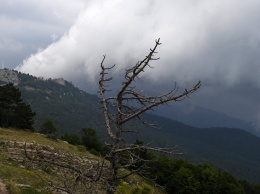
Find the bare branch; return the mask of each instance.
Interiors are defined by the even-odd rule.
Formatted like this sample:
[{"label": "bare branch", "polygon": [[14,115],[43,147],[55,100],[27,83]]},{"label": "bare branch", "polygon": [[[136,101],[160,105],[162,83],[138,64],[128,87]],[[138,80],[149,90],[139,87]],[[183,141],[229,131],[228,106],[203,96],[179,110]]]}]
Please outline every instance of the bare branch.
[{"label": "bare branch", "polygon": [[[115,66],[113,66],[109,68],[105,68],[103,64],[106,56],[104,54],[101,64],[101,69],[102,69],[100,74],[101,76],[99,83],[99,87],[100,91],[101,101],[103,105],[103,111],[105,119],[107,132],[109,136],[111,139],[115,139],[115,137],[113,133],[112,133],[110,121],[109,117],[109,113],[108,109],[107,100],[106,100],[104,92],[105,92],[104,86],[104,82],[109,80],[106,79],[105,78],[105,71],[113,68]],[[110,80],[112,79],[108,79]]]},{"label": "bare branch", "polygon": [[194,93],[194,92],[200,88],[201,84],[200,80],[194,87],[188,90],[186,88],[185,91],[183,93],[177,96],[171,95],[171,93],[167,94],[160,98],[153,100],[157,100],[154,102],[149,104],[149,105],[142,108],[138,111],[123,120],[122,120],[121,124],[123,124],[133,118],[136,117],[141,114],[147,111],[148,110],[152,109],[154,107],[158,106],[162,104],[165,104],[170,101],[181,101],[188,96],[188,94]]},{"label": "bare branch", "polygon": [[[106,98],[105,94],[109,85],[104,83],[109,83],[112,78],[106,76],[108,73],[114,66],[105,68],[103,64],[105,59],[105,55],[101,63],[101,68],[99,84],[99,91],[101,98],[101,102],[103,106],[103,110],[106,126],[106,130],[111,142],[110,146],[111,150],[106,158],[110,161],[110,176],[108,180],[108,188],[107,193],[113,193],[116,189],[116,180],[124,178],[136,172],[142,172],[145,167],[147,162],[140,156],[140,152],[149,151],[153,151],[168,154],[182,154],[174,148],[166,148],[154,147],[147,145],[127,145],[122,136],[122,132],[135,133],[138,131],[131,129],[124,129],[123,125],[127,124],[136,120],[146,126],[154,127],[154,124],[144,121],[141,117],[142,114],[149,110],[151,110],[155,107],[166,104],[171,101],[178,102],[190,97],[188,96],[199,89],[201,85],[200,81],[192,87],[179,92],[179,88],[175,82],[173,89],[168,92],[167,93],[155,96],[149,96],[145,95],[141,92],[136,91],[136,87],[132,84],[139,79],[141,74],[145,71],[146,68],[153,68],[150,64],[151,61],[159,60],[159,57],[155,57],[157,47],[161,44],[159,39],[155,41],[155,46],[150,49],[149,53],[143,60],[138,62],[132,67],[125,70],[124,81],[123,81],[119,90],[115,97]],[[122,168],[127,168],[132,170],[128,173],[121,175],[123,176],[118,176],[118,170]],[[108,113],[111,107],[113,107],[113,114]],[[127,154],[128,158],[124,158],[124,154]]]}]

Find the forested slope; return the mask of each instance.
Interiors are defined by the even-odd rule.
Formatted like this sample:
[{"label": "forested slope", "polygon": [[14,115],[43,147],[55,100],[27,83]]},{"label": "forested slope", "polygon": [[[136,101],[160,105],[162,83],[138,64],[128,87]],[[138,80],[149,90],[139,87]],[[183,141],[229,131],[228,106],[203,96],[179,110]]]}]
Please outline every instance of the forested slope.
[{"label": "forested slope", "polygon": [[[176,146],[184,154],[183,157],[195,163],[203,163],[208,162],[212,163],[217,167],[228,171],[240,178],[248,180],[252,182],[260,182],[260,138],[250,134],[245,131],[240,129],[224,128],[198,128],[186,125],[163,117],[147,114],[142,116],[145,120],[157,123],[158,128],[152,129],[137,125],[140,130],[140,134],[132,138],[137,138],[156,145],[165,146]],[[61,131],[73,132],[78,133],[81,128],[86,127],[90,127],[95,128],[102,139],[106,139],[103,122],[102,111],[96,95],[91,95],[73,86],[73,84],[61,79],[53,79],[45,80],[28,75],[16,72],[19,82],[17,84],[21,91],[23,99],[30,104],[33,111],[37,112],[36,119],[36,128],[46,119],[51,119]]]}]

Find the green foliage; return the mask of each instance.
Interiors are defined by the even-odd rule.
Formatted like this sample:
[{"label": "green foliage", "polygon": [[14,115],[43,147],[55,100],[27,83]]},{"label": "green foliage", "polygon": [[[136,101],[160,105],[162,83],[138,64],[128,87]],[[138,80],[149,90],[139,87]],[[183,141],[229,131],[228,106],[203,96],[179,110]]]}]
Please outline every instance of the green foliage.
[{"label": "green foliage", "polygon": [[143,185],[145,186],[139,186],[135,188],[133,188],[130,190],[131,194],[150,194],[151,192],[151,188],[147,185]]},{"label": "green foliage", "polygon": [[14,194],[20,194],[21,192],[20,188],[16,186],[16,185],[13,181],[9,181],[6,185],[7,187],[7,191],[8,189],[9,193]]},{"label": "green foliage", "polygon": [[64,84],[60,84],[54,79],[50,79],[46,80],[37,78],[29,75],[19,73],[18,76],[21,81],[19,85],[23,98],[27,100],[25,101],[30,104],[33,109],[37,112],[37,116],[35,118],[35,127],[38,128],[43,120],[50,118],[55,122],[56,126],[64,132],[69,132],[73,129],[78,129],[82,128],[86,126],[93,126],[98,127],[102,125],[100,121],[101,117],[97,117],[99,110],[99,105],[97,102],[98,99],[96,95],[91,95],[84,92],[73,86],[70,82],[64,81]]},{"label": "green foliage", "polygon": [[78,135],[71,133],[65,133],[62,137],[61,135],[61,139],[68,142],[69,144],[76,145],[81,145],[82,143],[81,144],[81,139]]},{"label": "green foliage", "polygon": [[21,72],[17,72],[18,74],[19,79],[22,80],[24,81],[22,82],[27,82],[36,80],[37,78],[31,75],[22,73]]},{"label": "green foliage", "polygon": [[167,186],[171,188],[177,193],[190,193],[199,194],[199,188],[200,184],[196,177],[191,169],[183,167],[181,167],[178,171],[174,172],[169,178],[169,181],[167,182]]},{"label": "green foliage", "polygon": [[97,135],[95,130],[91,128],[82,128],[81,130],[82,134],[81,137],[83,145],[84,145],[89,149],[94,148],[99,149],[101,143]]},{"label": "green foliage", "polygon": [[108,151],[108,149],[100,139],[97,135],[96,130],[92,128],[83,128],[79,131],[81,131],[80,136],[72,133],[64,133],[66,134],[62,136],[61,139],[68,142],[69,143],[74,145],[78,145],[78,149],[83,151],[87,149],[89,152],[95,155],[100,155],[104,156]]},{"label": "green foliage", "polygon": [[141,186],[140,185],[136,186],[133,187],[132,185],[131,189],[127,183],[123,181],[120,185],[118,185],[117,189],[116,194],[150,194],[152,192],[151,188],[147,185],[145,184]]},{"label": "green foliage", "polygon": [[108,148],[101,142],[96,133],[95,129],[89,128],[82,128],[81,131],[81,141],[84,146],[86,146],[87,149],[91,151],[90,152],[96,155],[100,154],[100,155],[104,156],[108,151]]},{"label": "green foliage", "polygon": [[58,136],[58,129],[57,129],[52,121],[53,120],[47,119],[48,120],[44,121],[40,127],[40,131],[39,132],[47,135],[48,138],[54,139],[56,140]]},{"label": "green foliage", "polygon": [[200,194],[241,194],[245,193],[243,185],[235,178],[230,174],[221,170],[215,168],[210,165],[200,165],[196,166],[186,161],[179,159],[172,160],[165,156],[159,156],[155,162],[150,165],[150,178],[155,178],[156,182],[162,186],[166,186],[166,190],[168,193],[183,194],[187,193]]},{"label": "green foliage", "polygon": [[18,88],[17,88],[12,84],[10,83],[3,86],[0,86],[0,126],[3,127],[11,127],[19,129],[27,129],[33,131],[34,131],[33,125],[34,123],[33,117],[35,116],[35,112],[32,111],[29,105],[23,102],[21,98],[21,93]]},{"label": "green foliage", "polygon": [[[242,181],[245,189],[246,190],[246,194],[260,194],[260,184],[249,184],[248,182],[244,181]],[[245,186],[245,182],[246,184],[248,186]]]}]

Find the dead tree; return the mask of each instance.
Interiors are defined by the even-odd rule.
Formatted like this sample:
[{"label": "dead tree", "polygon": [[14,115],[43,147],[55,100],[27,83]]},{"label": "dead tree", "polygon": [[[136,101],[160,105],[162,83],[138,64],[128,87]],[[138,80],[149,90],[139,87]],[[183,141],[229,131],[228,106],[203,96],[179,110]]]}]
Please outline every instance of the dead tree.
[{"label": "dead tree", "polygon": [[[116,189],[116,181],[125,177],[134,172],[121,175],[119,175],[119,169],[133,166],[142,159],[139,156],[137,151],[151,150],[168,153],[174,153],[174,149],[153,147],[142,144],[138,145],[132,144],[128,144],[125,142],[122,134],[125,132],[135,132],[135,130],[126,130],[126,124],[129,123],[135,119],[148,126],[152,126],[154,124],[148,123],[141,118],[142,114],[149,110],[153,110],[153,108],[171,101],[182,101],[190,94],[196,91],[201,85],[200,81],[189,89],[185,89],[180,92],[175,82],[173,89],[169,92],[162,95],[154,96],[149,96],[137,91],[133,84],[138,80],[140,75],[144,72],[146,68],[152,68],[149,62],[160,59],[154,57],[157,47],[161,44],[159,39],[155,41],[155,46],[151,49],[149,53],[143,60],[138,62],[132,67],[125,70],[125,79],[122,83],[118,93],[113,97],[106,97],[106,92],[110,91],[108,87],[112,77],[108,77],[108,73],[115,65],[111,67],[105,67],[104,63],[106,56],[103,56],[103,59],[101,63],[101,68],[99,84],[99,89],[103,111],[106,127],[106,131],[110,140],[111,150],[107,157],[110,162],[110,171],[108,183],[109,189],[108,187],[107,193],[114,193]],[[129,154],[128,161],[122,165],[122,161],[123,159],[122,154],[128,152]]]},{"label": "dead tree", "polygon": [[[48,185],[47,189],[52,192],[65,193],[71,194],[84,193],[99,193],[104,189],[98,185],[106,185],[106,176],[101,177],[101,171],[103,171],[103,174],[107,174],[106,166],[104,164],[104,160],[98,161],[86,157],[82,157],[75,155],[46,146],[30,144],[24,143],[24,154],[18,156],[20,156],[23,162],[28,168],[37,169],[41,169],[40,173],[37,173],[39,178],[43,181]],[[54,176],[44,176],[42,171],[43,171],[50,175],[56,175]],[[17,155],[15,159],[16,161]]]}]

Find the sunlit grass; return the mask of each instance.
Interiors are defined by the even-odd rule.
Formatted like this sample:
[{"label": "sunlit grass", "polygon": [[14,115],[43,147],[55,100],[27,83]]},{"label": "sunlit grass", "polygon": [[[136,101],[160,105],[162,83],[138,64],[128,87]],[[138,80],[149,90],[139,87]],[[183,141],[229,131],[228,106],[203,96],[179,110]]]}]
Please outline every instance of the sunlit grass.
[{"label": "sunlit grass", "polygon": [[[15,193],[22,193],[31,192],[35,190],[35,189],[43,191],[37,193],[48,193],[45,189],[48,185],[43,179],[48,180],[52,180],[52,182],[59,179],[58,175],[48,173],[42,169],[36,169],[38,170],[28,168],[19,163],[9,160],[7,152],[3,146],[0,150],[0,178],[7,184],[9,189]],[[47,138],[42,134],[19,130],[11,129],[6,129],[0,128],[0,147],[4,140],[30,143],[35,143],[52,147],[63,152],[67,152],[74,155],[82,156],[86,157],[90,159],[98,159],[98,157],[91,154],[83,149],[76,146],[71,145],[66,142],[59,140],[55,141]],[[32,188],[26,191],[20,189],[15,186],[15,184],[19,184],[30,185]]]},{"label": "sunlit grass", "polygon": [[97,159],[99,158],[92,154],[91,154],[88,152],[84,152],[76,146],[71,145],[64,141],[60,140],[54,140],[46,138],[44,134],[37,133],[33,133],[28,131],[17,130],[13,129],[6,129],[0,128],[0,140],[3,139],[12,141],[16,141],[30,143],[36,143],[49,146],[59,150],[62,150],[67,152],[71,154],[76,154],[81,156],[85,156],[92,159]]},{"label": "sunlit grass", "polygon": [[[56,174],[48,173],[48,171],[44,169],[34,169],[28,168],[19,163],[13,161],[8,159],[8,154],[6,150],[3,145],[3,141],[10,140],[8,141],[13,141],[31,143],[35,143],[43,145],[52,147],[63,152],[67,152],[70,154],[77,155],[82,157],[86,157],[90,159],[99,160],[100,158],[96,156],[91,154],[81,147],[79,146],[75,146],[61,140],[56,141],[51,139],[46,138],[43,134],[29,132],[20,130],[0,128],[0,177],[7,185],[10,191],[14,191],[14,193],[39,193],[44,194],[48,193],[46,189],[48,185],[43,179],[47,180],[58,181],[59,178]],[[146,187],[150,189],[151,193],[161,194],[165,193],[159,189],[153,186],[153,184],[137,175],[131,175],[128,179],[130,184],[125,184],[121,185],[121,189],[129,191],[134,188],[142,188]],[[31,185],[31,188],[26,190],[22,190],[15,185],[18,184]],[[122,181],[119,185],[123,183]]]}]

